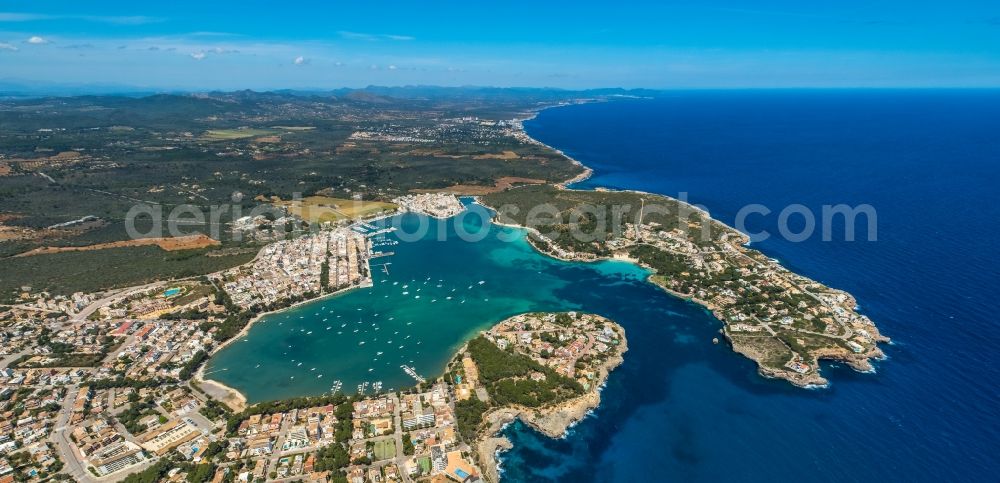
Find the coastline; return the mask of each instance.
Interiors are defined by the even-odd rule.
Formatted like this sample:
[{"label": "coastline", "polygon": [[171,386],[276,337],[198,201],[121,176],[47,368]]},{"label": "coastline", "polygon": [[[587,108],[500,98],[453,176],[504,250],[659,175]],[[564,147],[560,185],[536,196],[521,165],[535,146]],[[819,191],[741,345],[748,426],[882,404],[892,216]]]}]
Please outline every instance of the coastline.
[{"label": "coastline", "polygon": [[[539,409],[508,407],[494,409],[483,416],[488,428],[472,447],[478,456],[481,468],[489,481],[499,481],[503,452],[512,448],[512,442],[498,433],[507,425],[517,419],[550,438],[564,438],[569,429],[587,417],[601,402],[601,393],[609,372],[623,362],[620,354],[605,365],[599,384],[582,396],[551,408]],[[755,360],[731,340],[716,306],[709,302],[672,290],[660,283],[655,276],[656,272],[643,262],[626,256],[598,257],[579,257],[574,253],[563,255],[543,246],[535,236],[541,236],[537,229],[500,221],[495,214],[491,222],[497,225],[524,230],[529,244],[538,252],[555,259],[570,262],[596,262],[606,260],[627,261],[648,271],[645,280],[671,295],[695,303],[711,312],[722,326],[720,330],[733,351]],[[236,339],[245,336],[262,317],[278,313],[360,287],[354,286],[266,313],[258,314],[235,336],[211,351],[213,356]],[[815,373],[809,378],[797,379],[782,371],[771,371],[757,363],[758,373],[763,377],[783,379],[796,386],[805,388],[826,387],[827,381]],[[203,378],[204,367],[195,375],[195,380],[229,395],[223,402],[239,410],[247,406],[245,395],[219,381]],[[570,185],[583,181],[593,176],[593,170],[559,150],[538,141],[533,141],[558,153],[580,167],[582,172],[568,179],[553,185],[559,189],[573,191]],[[871,371],[871,365],[866,362],[868,357],[882,358],[881,351],[846,358],[817,354],[818,358],[841,361],[858,371]],[[726,224],[713,218],[704,210],[668,196],[635,190],[613,190],[651,196],[662,196],[684,204],[704,214],[711,222],[730,229]],[[741,239],[729,242],[746,246],[750,241],[741,233]],[[480,196],[473,196],[477,203],[496,212],[495,208],[485,204]],[[627,349],[627,345],[623,345],[622,355]],[[381,214],[383,218],[394,214]],[[420,214],[440,219],[430,214]],[[847,294],[853,304],[855,299]]]},{"label": "coastline", "polygon": [[235,413],[239,413],[246,409],[249,405],[245,396],[239,391],[216,380],[204,378],[204,364],[195,374],[191,379],[204,393],[229,407]]},{"label": "coastline", "polygon": [[[259,313],[249,320],[245,326],[237,334],[216,346],[209,353],[208,363],[219,352],[231,344],[246,336],[254,325],[258,323],[264,317],[282,313],[297,307],[321,301],[356,289],[369,287],[371,285],[364,283],[360,285],[345,287],[312,299],[300,301],[285,307],[266,312]],[[250,405],[246,396],[242,392],[215,379],[204,377],[204,369],[210,364],[206,363],[201,366],[193,378],[198,384],[205,384],[214,385],[216,390],[221,394],[225,394],[226,400],[219,399],[237,412],[241,411]],[[239,409],[229,404],[227,400],[233,401]]]},{"label": "coastline", "polygon": [[[362,284],[355,286],[345,287],[312,299],[300,301],[285,307],[257,314],[236,334],[232,337],[214,347],[209,353],[208,363],[202,365],[191,379],[200,386],[208,386],[212,390],[205,390],[214,398],[219,400],[237,412],[241,411],[251,405],[248,401],[247,396],[237,389],[227,385],[216,379],[204,376],[205,371],[214,356],[230,345],[247,336],[253,327],[265,317],[282,313],[298,307],[327,299],[360,288],[364,288],[371,285]],[[420,211],[404,209],[401,207],[391,213],[380,213],[368,218],[361,218],[360,222],[371,222],[407,213],[413,213],[439,220],[445,220],[455,217],[442,217]],[[514,225],[509,225],[493,221],[496,225],[523,229],[530,232],[530,229]],[[577,161],[572,161],[587,170],[583,173],[588,175],[592,171]],[[479,201],[480,196],[470,196],[474,201],[482,206],[486,206]],[[460,346],[459,351],[463,351],[467,341]],[[565,261],[578,261],[569,259],[561,259]],[[536,247],[540,253],[546,253]],[[527,237],[530,244],[532,237]]]},{"label": "coastline", "polygon": [[[755,354],[746,347],[737,343],[731,338],[719,308],[712,303],[688,294],[679,293],[665,286],[655,278],[656,270],[641,261],[626,257],[586,257],[564,256],[542,247],[530,235],[541,236],[537,229],[509,223],[504,223],[494,218],[491,222],[497,225],[521,229],[528,234],[527,241],[536,251],[551,258],[567,262],[588,263],[603,261],[624,261],[642,268],[649,272],[644,281],[657,287],[670,295],[696,304],[708,310],[722,326],[719,330],[733,351],[755,362],[758,374],[764,378],[784,380],[798,387],[807,389],[828,387],[830,382],[815,371],[804,375],[787,371],[779,371],[768,368],[758,362]],[[883,360],[886,356],[877,345],[870,351],[848,355],[819,351],[815,355],[817,361],[822,360],[841,362],[847,365],[857,372],[870,373],[875,370],[868,359]],[[891,339],[882,335],[873,324],[874,337],[877,342],[890,343]],[[830,288],[831,291],[845,294],[851,301],[852,305],[856,306],[853,295],[838,289]],[[645,192],[630,190],[619,190],[654,196],[665,196]],[[497,209],[484,203],[479,203],[496,213]],[[728,227],[724,223],[709,217],[712,222]],[[560,189],[573,190],[560,185]]]},{"label": "coastline", "polygon": [[[623,341],[622,351],[615,357],[610,358],[602,368],[600,382],[583,395],[550,408],[536,409],[520,407],[506,407],[494,409],[483,416],[488,429],[472,444],[487,481],[500,481],[503,453],[513,447],[511,441],[499,434],[507,425],[518,419],[535,430],[551,438],[564,438],[569,429],[587,417],[601,402],[601,392],[611,371],[623,362],[623,355],[627,350],[627,342]],[[723,325],[720,330],[733,351],[757,362],[750,354],[741,350],[729,335],[718,308],[708,301],[672,290],[658,281],[654,270],[646,264],[630,257],[577,257],[575,253],[565,256],[543,246],[532,235],[541,236],[537,229],[510,223],[504,223],[496,218],[496,208],[485,204],[479,196],[474,196],[477,203],[494,211],[494,218],[490,221],[496,225],[524,230],[529,244],[539,253],[561,261],[586,263],[606,260],[627,261],[648,271],[645,280],[671,295],[695,303],[709,311]],[[783,371],[772,371],[758,363],[758,374],[764,377],[782,379],[798,387],[806,388],[827,387],[828,381],[815,373],[803,378],[796,378]],[[236,339],[245,336],[262,317],[282,312],[298,306],[318,301],[362,286],[354,286],[273,311],[257,315],[235,336],[211,351],[213,356]],[[884,358],[878,347],[872,351],[852,357],[843,357],[838,354],[816,354],[817,359],[842,361],[858,372],[872,371],[868,358]],[[553,184],[559,189],[573,191],[570,185],[589,179],[594,174],[593,170],[559,150],[535,140],[539,144],[558,153],[581,168],[582,172],[564,181]],[[240,392],[217,381],[203,378],[204,367],[196,373],[195,380],[230,394],[235,406],[246,407],[246,399]],[[704,214],[709,221],[739,233],[724,223],[710,216],[705,210],[665,195],[635,190],[613,190],[644,195],[669,198]],[[728,242],[746,247],[750,241],[741,233],[741,239]],[[830,289],[848,295],[851,305],[857,305],[854,297],[840,290]],[[426,216],[442,219],[426,213],[420,213]],[[880,340],[889,340],[876,333]]]},{"label": "coastline", "polygon": [[[641,267],[650,272],[645,280],[673,296],[693,302],[710,311],[722,326],[720,330],[732,350],[755,362],[759,376],[774,379],[781,379],[801,388],[828,387],[830,382],[816,372],[803,375],[789,371],[776,370],[763,366],[747,347],[734,342],[729,332],[718,307],[711,303],[693,296],[679,293],[658,282],[655,277],[656,271],[646,264],[628,257],[582,257],[577,253],[573,252],[566,256],[541,247],[530,234],[548,240],[536,229],[511,223],[503,223],[497,218],[498,210],[477,198],[477,202],[494,212],[493,224],[524,229],[528,235],[527,241],[538,252],[555,259],[576,262],[592,262],[606,260],[627,261]],[[572,191],[609,191],[630,193],[645,196],[654,196],[666,198],[702,214],[711,222],[736,234],[740,237],[737,245],[746,249],[750,243],[749,237],[719,220],[713,218],[707,210],[678,199],[665,195],[630,189],[622,189],[596,188],[592,190],[576,190],[568,186],[589,178],[593,175],[593,170],[565,153],[530,136],[521,124],[522,133],[534,142],[558,153],[585,170],[582,173],[565,181],[553,185],[559,190]],[[871,350],[861,353],[848,354],[819,351],[814,354],[816,361],[825,360],[844,363],[857,372],[868,373],[875,372],[869,359],[884,360],[885,355],[876,343],[890,343],[891,339],[881,334],[875,325],[871,322],[872,336],[876,342]],[[833,292],[845,295],[849,305],[855,309],[859,306],[854,296],[845,291],[828,286],[817,281]],[[532,120],[540,112],[547,109],[570,106],[576,104],[560,104],[543,108],[533,113]],[[777,266],[785,268],[779,261],[772,259]]]},{"label": "coastline", "polygon": [[546,148],[569,160],[571,163],[581,168],[583,172],[571,178],[555,184],[556,186],[567,189],[569,185],[587,180],[593,175],[593,169],[587,166],[580,161],[567,154],[563,151],[545,143],[529,135],[525,129],[523,123],[534,119],[543,111],[557,108],[590,103],[595,102],[607,102],[606,100],[586,99],[581,99],[577,102],[571,103],[559,103],[555,105],[548,106],[537,109],[530,112],[531,115],[523,118],[517,119],[520,123],[521,132],[527,140],[535,144]]},{"label": "coastline", "polygon": [[488,428],[481,432],[472,446],[484,475],[484,480],[496,483],[500,481],[500,469],[504,452],[513,448],[512,442],[500,433],[510,424],[517,419],[537,431],[552,439],[561,439],[566,437],[569,430],[592,414],[594,410],[600,406],[602,393],[610,373],[624,362],[624,355],[628,350],[628,344],[624,329],[619,325],[615,324],[622,333],[619,350],[601,365],[594,385],[585,394],[549,407],[537,408],[530,408],[519,406],[506,406],[494,409],[482,415]]}]

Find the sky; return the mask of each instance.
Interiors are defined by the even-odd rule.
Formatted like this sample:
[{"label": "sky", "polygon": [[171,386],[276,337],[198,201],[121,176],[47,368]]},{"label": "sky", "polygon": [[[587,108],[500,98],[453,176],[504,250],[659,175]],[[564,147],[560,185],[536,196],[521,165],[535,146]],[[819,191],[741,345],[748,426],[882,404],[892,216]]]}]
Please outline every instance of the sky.
[{"label": "sky", "polygon": [[127,86],[164,90],[253,89],[324,89],[378,85],[509,86],[579,88],[614,87],[641,88],[919,87],[1000,87],[1000,1],[848,0],[813,2],[800,0],[609,2],[535,0],[475,1],[335,1],[313,2],[182,0],[164,2],[1,0],[0,5],[0,81],[37,84]]}]

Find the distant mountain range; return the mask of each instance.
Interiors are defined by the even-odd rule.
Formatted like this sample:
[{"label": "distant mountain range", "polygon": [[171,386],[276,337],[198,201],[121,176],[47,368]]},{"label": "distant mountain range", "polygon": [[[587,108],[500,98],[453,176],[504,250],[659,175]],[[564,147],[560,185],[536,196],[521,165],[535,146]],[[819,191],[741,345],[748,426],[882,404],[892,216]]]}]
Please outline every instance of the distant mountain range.
[{"label": "distant mountain range", "polygon": [[[654,96],[660,91],[645,89],[606,88],[582,90],[571,90],[552,88],[460,86],[454,87],[408,85],[404,86],[370,86],[361,88],[311,89],[281,89],[266,91],[212,91],[207,93],[214,95],[247,93],[256,96],[268,93],[309,97],[334,97],[358,101],[379,102],[385,98],[441,100],[446,99],[492,99],[503,98],[516,99],[529,97],[542,101],[555,101],[563,99],[597,96]],[[140,97],[158,94],[197,94],[205,91],[160,89],[120,84],[84,84],[28,81],[17,79],[0,79],[0,98],[46,97],[50,96],[57,97],[88,95],[112,95]]]}]

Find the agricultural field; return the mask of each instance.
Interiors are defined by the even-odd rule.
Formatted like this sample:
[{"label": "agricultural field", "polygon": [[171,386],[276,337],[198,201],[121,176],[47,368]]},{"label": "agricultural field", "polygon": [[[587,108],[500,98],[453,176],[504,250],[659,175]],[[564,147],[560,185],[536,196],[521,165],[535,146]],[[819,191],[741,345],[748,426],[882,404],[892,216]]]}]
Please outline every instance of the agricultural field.
[{"label": "agricultural field", "polygon": [[203,234],[197,234],[180,237],[168,237],[144,238],[80,246],[48,247],[41,247],[15,255],[17,257],[41,255],[64,252],[99,250],[135,246],[147,246],[154,245],[165,251],[190,250],[218,246],[222,243]]},{"label": "agricultural field", "polygon": [[273,129],[277,129],[285,131],[307,131],[317,129],[313,126],[273,126]]},{"label": "agricultural field", "polygon": [[280,131],[271,129],[239,128],[235,129],[210,130],[205,132],[200,139],[207,141],[225,141],[243,139],[265,136],[272,136],[280,133]]},{"label": "agricultural field", "polygon": [[300,200],[274,201],[275,205],[286,209],[289,213],[299,217],[311,223],[336,222],[344,220],[351,220],[375,215],[386,212],[396,211],[397,205],[386,202],[357,200],[319,196],[310,196]]}]

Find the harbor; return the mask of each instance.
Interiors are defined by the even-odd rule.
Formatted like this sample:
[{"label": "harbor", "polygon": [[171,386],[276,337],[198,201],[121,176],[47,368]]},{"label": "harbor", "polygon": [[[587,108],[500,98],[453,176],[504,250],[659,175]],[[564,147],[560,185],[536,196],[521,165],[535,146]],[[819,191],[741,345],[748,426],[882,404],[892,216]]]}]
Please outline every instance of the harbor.
[{"label": "harbor", "polygon": [[[448,226],[450,236],[444,241],[428,240],[400,243],[390,231],[369,238],[374,251],[387,254],[371,260],[372,284],[262,317],[247,334],[212,357],[206,370],[210,377],[241,392],[251,403],[283,397],[327,394],[334,392],[371,394],[407,388],[440,375],[451,355],[473,335],[514,314],[538,310],[571,310],[579,305],[556,294],[569,283],[566,278],[581,276],[641,280],[646,276],[643,270],[619,261],[585,265],[558,261],[537,253],[522,239],[504,243],[493,236],[499,233],[522,233],[519,229],[487,225],[492,234],[479,243],[469,243],[454,237],[454,227]],[[407,213],[392,221],[406,228],[417,225],[423,215]],[[450,222],[430,219],[431,225]],[[483,267],[474,271],[467,270],[471,266]],[[479,228],[466,225],[468,231]]]}]

